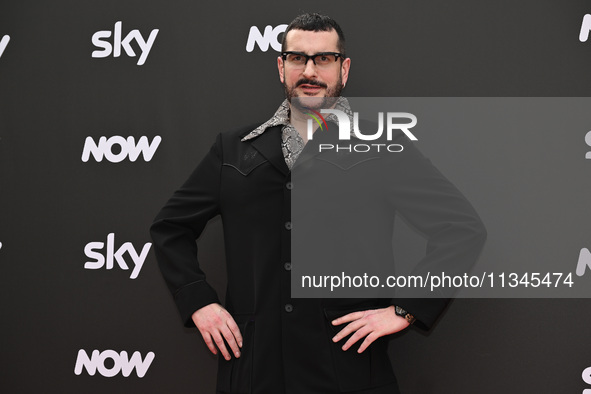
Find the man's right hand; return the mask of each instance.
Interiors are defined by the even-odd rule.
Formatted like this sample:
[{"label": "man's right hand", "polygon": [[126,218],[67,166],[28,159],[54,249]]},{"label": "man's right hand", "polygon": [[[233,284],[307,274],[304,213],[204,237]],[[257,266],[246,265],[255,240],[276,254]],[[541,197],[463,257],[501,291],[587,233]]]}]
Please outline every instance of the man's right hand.
[{"label": "man's right hand", "polygon": [[228,311],[218,303],[213,303],[199,309],[192,314],[192,319],[202,336],[208,348],[213,354],[217,354],[216,345],[226,360],[230,360],[231,356],[226,347],[224,340],[227,342],[235,356],[240,358],[240,351],[243,341],[240,331],[235,321]]}]

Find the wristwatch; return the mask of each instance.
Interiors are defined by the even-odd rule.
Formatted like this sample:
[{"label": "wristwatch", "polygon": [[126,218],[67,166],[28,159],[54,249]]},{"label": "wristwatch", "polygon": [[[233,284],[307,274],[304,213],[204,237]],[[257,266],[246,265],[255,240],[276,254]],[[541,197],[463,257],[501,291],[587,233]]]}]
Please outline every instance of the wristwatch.
[{"label": "wristwatch", "polygon": [[413,324],[415,320],[416,320],[414,316],[406,311],[406,310],[399,306],[395,306],[395,314],[404,318],[410,323],[408,324]]}]

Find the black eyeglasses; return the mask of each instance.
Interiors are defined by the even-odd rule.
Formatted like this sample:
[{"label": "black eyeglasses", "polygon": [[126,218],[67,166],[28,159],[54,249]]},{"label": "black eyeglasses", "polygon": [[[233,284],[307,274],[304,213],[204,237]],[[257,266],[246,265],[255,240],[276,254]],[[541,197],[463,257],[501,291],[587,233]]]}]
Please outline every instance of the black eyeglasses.
[{"label": "black eyeglasses", "polygon": [[313,62],[317,67],[328,67],[335,63],[339,58],[344,59],[346,55],[336,52],[325,52],[317,53],[313,55],[306,55],[305,53],[299,52],[288,51],[286,52],[282,52],[282,58],[289,66],[297,68],[304,68],[311,58]]}]

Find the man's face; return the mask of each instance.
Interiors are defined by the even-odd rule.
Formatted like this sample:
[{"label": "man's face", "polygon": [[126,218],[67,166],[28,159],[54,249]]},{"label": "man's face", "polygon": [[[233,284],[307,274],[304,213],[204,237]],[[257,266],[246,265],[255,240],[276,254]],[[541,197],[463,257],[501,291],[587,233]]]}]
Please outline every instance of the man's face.
[{"label": "man's face", "polygon": [[[311,58],[304,66],[296,67],[279,57],[278,64],[280,79],[284,86],[288,100],[294,97],[302,98],[306,106],[312,108],[323,108],[326,101],[324,97],[339,97],[344,85],[347,81],[350,64],[350,59],[338,60],[332,64],[322,67],[315,65]],[[311,55],[323,52],[338,52],[338,35],[335,30],[315,32],[294,29],[287,33],[286,42],[286,51],[300,52]]]}]

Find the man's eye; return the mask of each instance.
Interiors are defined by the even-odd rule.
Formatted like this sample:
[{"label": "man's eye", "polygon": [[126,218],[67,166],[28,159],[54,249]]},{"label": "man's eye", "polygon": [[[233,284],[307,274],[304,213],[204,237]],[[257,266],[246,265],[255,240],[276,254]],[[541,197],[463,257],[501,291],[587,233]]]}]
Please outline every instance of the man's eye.
[{"label": "man's eye", "polygon": [[292,57],[292,61],[301,61],[303,57],[299,55],[295,55]]}]

